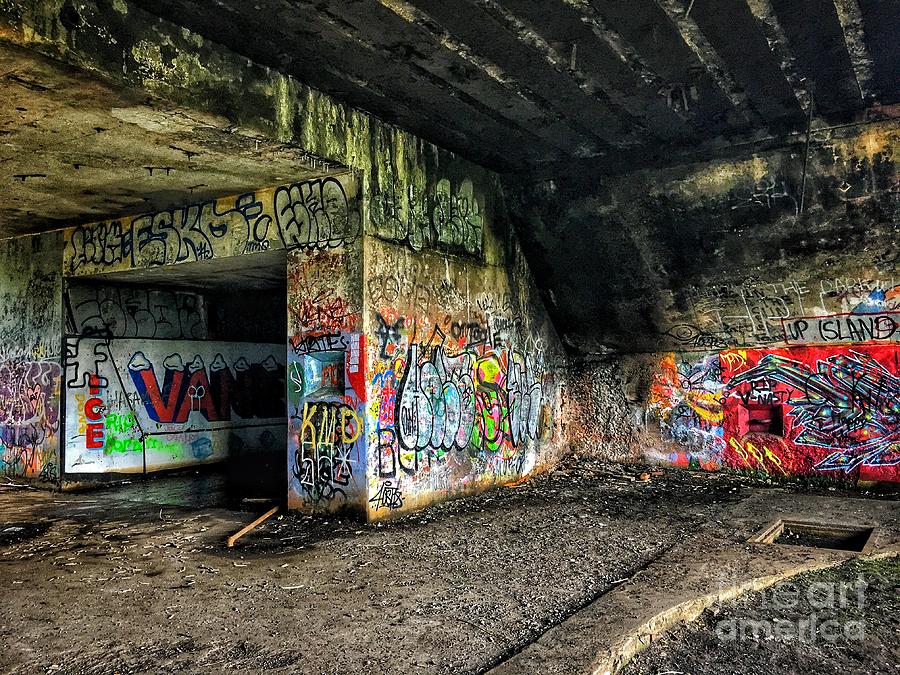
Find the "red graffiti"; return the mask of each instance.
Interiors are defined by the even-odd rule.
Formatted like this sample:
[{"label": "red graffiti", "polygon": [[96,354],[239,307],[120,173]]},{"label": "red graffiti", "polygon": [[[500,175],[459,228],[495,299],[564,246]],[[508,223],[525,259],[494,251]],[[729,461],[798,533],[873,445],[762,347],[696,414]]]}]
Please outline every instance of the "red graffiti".
[{"label": "red graffiti", "polygon": [[92,396],[86,400],[84,406],[84,415],[89,422],[86,426],[86,438],[85,447],[88,449],[96,449],[105,447],[103,416],[106,408],[104,402],[99,396],[101,393],[100,380],[96,374],[91,374],[89,380],[89,392]]}]

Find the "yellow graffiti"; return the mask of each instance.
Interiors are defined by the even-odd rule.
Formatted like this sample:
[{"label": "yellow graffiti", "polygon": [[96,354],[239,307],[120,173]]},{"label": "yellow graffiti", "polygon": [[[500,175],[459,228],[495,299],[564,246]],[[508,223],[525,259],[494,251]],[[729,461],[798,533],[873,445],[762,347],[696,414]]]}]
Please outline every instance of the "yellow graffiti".
[{"label": "yellow graffiti", "polygon": [[655,375],[650,391],[650,405],[657,408],[666,416],[677,404],[678,396],[703,420],[712,424],[717,424],[722,422],[724,416],[720,392],[686,390],[678,385],[679,376],[674,353],[668,353],[659,361],[659,372]]},{"label": "yellow graffiti", "polygon": [[763,471],[769,472],[769,468],[766,463],[766,460],[786,477],[789,474],[784,470],[782,459],[771,450],[768,445],[764,445],[760,448],[750,441],[742,442],[733,437],[728,440],[730,446],[746,466],[753,468],[753,464],[750,460],[751,456]]},{"label": "yellow graffiti", "polygon": [[685,399],[688,404],[702,419],[711,423],[720,423],[723,419],[723,410],[721,402],[721,395],[717,393],[707,392],[697,392],[689,391],[684,393]]},{"label": "yellow graffiti", "polygon": [[732,351],[724,351],[720,353],[719,357],[723,365],[732,370],[739,368],[746,364],[746,350],[734,350]]},{"label": "yellow graffiti", "polygon": [[[338,427],[338,416],[334,404],[325,404],[305,403],[301,426],[301,438],[315,446],[335,437],[335,432]],[[348,445],[353,443],[360,437],[363,427],[360,417],[356,412],[348,407],[340,407],[340,435],[342,443]],[[319,424],[317,429],[316,422],[317,415],[321,415],[318,420]]]}]

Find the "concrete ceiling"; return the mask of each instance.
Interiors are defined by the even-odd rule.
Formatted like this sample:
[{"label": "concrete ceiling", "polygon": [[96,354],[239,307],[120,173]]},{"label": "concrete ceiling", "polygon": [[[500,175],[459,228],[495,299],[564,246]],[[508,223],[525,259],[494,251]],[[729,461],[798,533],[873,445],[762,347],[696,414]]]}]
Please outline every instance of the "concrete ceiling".
[{"label": "concrete ceiling", "polygon": [[113,283],[122,285],[177,288],[187,290],[211,290],[225,292],[235,290],[284,290],[286,286],[287,252],[282,249],[232,257],[186,263],[161,267],[131,270],[124,272],[104,274],[79,278],[79,282],[93,282],[103,284]]},{"label": "concrete ceiling", "polygon": [[274,68],[492,168],[508,170],[570,164],[573,160],[590,159],[589,167],[600,172],[617,172],[651,164],[670,163],[744,143],[762,142],[804,128],[811,92],[817,125],[843,123],[900,102],[900,1],[883,0],[278,0],[191,2],[184,0],[136,0],[145,10],[184,26],[255,61]]},{"label": "concrete ceiling", "polygon": [[333,172],[334,167],[294,148],[234,131],[225,119],[170,105],[164,101],[111,86],[96,78],[33,52],[0,41],[0,80],[5,94],[0,100],[0,184],[4,185],[5,199],[0,208],[0,237],[51,229],[99,219],[162,209]]}]

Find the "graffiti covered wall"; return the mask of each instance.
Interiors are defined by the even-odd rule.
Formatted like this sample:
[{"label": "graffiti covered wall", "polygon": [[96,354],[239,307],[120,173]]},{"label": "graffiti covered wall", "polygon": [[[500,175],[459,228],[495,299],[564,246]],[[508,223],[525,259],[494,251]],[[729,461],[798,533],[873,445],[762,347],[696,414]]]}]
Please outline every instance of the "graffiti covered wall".
[{"label": "graffiti covered wall", "polygon": [[288,262],[288,506],[313,511],[353,510],[362,514],[365,502],[365,444],[364,423],[366,352],[362,330],[361,239],[354,244],[328,251],[297,251],[290,254]]},{"label": "graffiti covered wall", "polygon": [[193,292],[83,284],[76,281],[68,281],[65,288],[66,334],[88,337],[202,339],[209,337],[207,308],[204,296]]},{"label": "graffiti covered wall", "polygon": [[652,425],[658,423],[663,446],[658,445],[647,454],[658,461],[707,469],[725,468],[756,471],[779,476],[817,476],[857,480],[900,481],[900,353],[895,346],[855,345],[842,347],[819,346],[790,348],[736,349],[709,354],[667,354],[662,357],[652,383],[648,408]]},{"label": "graffiti covered wall", "polygon": [[548,320],[524,261],[512,238],[505,249],[499,246],[494,232],[484,227],[485,243],[471,249],[486,252],[486,256],[454,256],[419,250],[409,242],[391,243],[380,237],[366,238],[366,332],[368,336],[368,512],[373,520],[495,485],[515,481],[554,461],[562,443],[558,426],[563,357],[558,339]]},{"label": "graffiti covered wall", "polygon": [[[553,318],[567,342],[584,357],[610,352],[715,351],[736,347],[778,346],[788,337],[791,344],[836,343],[897,340],[895,307],[900,280],[897,236],[900,219],[900,118],[859,125],[813,131],[808,148],[800,143],[783,149],[735,156],[597,178],[588,171],[522,186],[513,204],[524,223],[519,233],[535,274],[556,295]],[[875,310],[887,313],[876,324],[842,320],[838,316]]]},{"label": "graffiti covered wall", "polygon": [[898,420],[889,398],[896,378],[900,327],[900,281],[897,240],[900,217],[900,174],[897,169],[900,131],[896,118],[852,127],[813,131],[808,148],[795,147],[609,177],[600,183],[574,180],[530,188],[523,239],[536,269],[556,293],[555,319],[580,366],[570,405],[573,441],[610,459],[660,462],[706,469],[744,469],[778,475],[824,476],[850,480],[898,480],[894,458]]},{"label": "graffiti covered wall", "polygon": [[65,440],[65,470],[67,474],[128,473],[168,469],[218,461],[248,444],[267,449],[285,445],[284,348],[280,345],[194,341],[114,339],[81,337],[66,339],[65,377],[66,397]]},{"label": "graffiti covered wall", "polygon": [[360,213],[357,202],[357,178],[350,173],[337,176],[308,180],[183,207],[69,228],[65,231],[64,272],[67,276],[82,276],[214,259],[274,250],[317,249],[332,249],[357,238],[361,232]]},{"label": "graffiti covered wall", "polygon": [[585,448],[619,461],[649,462],[703,470],[739,470],[785,478],[802,476],[853,481],[900,482],[900,351],[895,345],[871,344],[789,346],[723,350],[715,352],[676,352],[622,356],[584,370],[572,390],[587,392],[587,398],[574,400],[569,408],[570,434]]},{"label": "graffiti covered wall", "polygon": [[59,232],[0,241],[0,472],[9,477],[33,479],[55,484],[59,477],[59,440],[62,322],[60,303],[62,280],[60,270],[62,239]]}]

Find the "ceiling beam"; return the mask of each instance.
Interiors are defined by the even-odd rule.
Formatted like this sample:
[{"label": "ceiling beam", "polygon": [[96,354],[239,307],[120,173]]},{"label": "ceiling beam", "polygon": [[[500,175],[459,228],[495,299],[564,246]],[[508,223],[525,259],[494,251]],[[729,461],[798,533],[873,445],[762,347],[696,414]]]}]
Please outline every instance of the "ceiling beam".
[{"label": "ceiling beam", "polygon": [[[570,77],[583,92],[624,117],[630,118],[631,123],[640,127],[647,136],[654,136],[653,132],[639,123],[640,116],[631,110],[628,101],[614,90],[577,67],[577,48],[573,45],[569,55],[560,54],[541,34],[540,30],[499,3],[495,0],[475,0],[476,4],[502,24],[521,42],[537,54],[563,77]],[[625,146],[631,144],[619,144]]]},{"label": "ceiling beam", "polygon": [[783,74],[790,85],[799,104],[804,111],[808,111],[810,100],[810,92],[803,77],[798,72],[796,58],[790,49],[787,36],[778,19],[770,0],[746,0],[748,7],[760,25],[766,37],[769,47],[777,60]]},{"label": "ceiling beam", "polygon": [[878,103],[878,96],[873,83],[873,60],[868,49],[864,28],[863,16],[857,0],[834,0],[835,9],[844,35],[844,39],[862,99],[868,105]]},{"label": "ceiling beam", "polygon": [[759,122],[758,118],[745,92],[738,86],[727,65],[707,39],[697,24],[689,15],[688,10],[693,3],[683,4],[681,0],[654,0],[667,16],[682,38],[738,113],[749,124]]},{"label": "ceiling beam", "polygon": [[593,8],[589,0],[560,0],[566,5],[580,13],[582,21],[590,28],[597,38],[606,44],[609,48],[621,61],[625,65],[648,86],[657,90],[661,90],[668,84],[642,57],[637,50],[632,47],[627,40],[611,27],[603,16]]},{"label": "ceiling beam", "polygon": [[[607,100],[601,90],[590,91],[589,87],[574,81],[565,71],[572,59],[556,52],[545,41],[542,50],[540,37],[536,32],[530,33],[532,40],[526,42],[510,21],[511,17],[494,3],[469,2],[469,0],[440,1],[424,0],[376,0],[428,32],[433,39],[449,49],[458,50],[461,57],[472,59],[481,67],[489,66],[505,74],[507,85],[518,95],[525,95],[546,113],[563,120],[586,139],[594,139],[600,143],[601,153],[616,147],[631,147],[647,138],[648,132],[626,112],[618,109]],[[574,143],[568,149],[573,156],[584,156],[589,153]],[[539,59],[531,57],[532,48],[541,51]]]},{"label": "ceiling beam", "polygon": [[585,14],[565,0],[547,0],[539,4],[532,0],[494,0],[512,16],[512,22],[528,25],[558,56],[554,64],[562,77],[572,77],[589,95],[601,89],[607,102],[639,122],[651,134],[666,142],[681,141],[697,131],[695,109],[687,109],[682,100],[666,94],[672,89],[653,72],[650,77],[642,77],[620,56],[624,50],[631,49],[619,35],[617,41],[585,21]]},{"label": "ceiling beam", "polygon": [[[409,55],[402,63],[414,76],[445,92],[450,98],[465,104],[498,123],[512,128],[524,138],[532,138],[565,151],[571,147],[569,143],[561,142],[559,130],[525,124],[525,120],[517,120],[485,103],[480,95],[483,91],[471,91],[473,83],[450,82],[429,59]],[[319,21],[346,41],[378,58],[394,63],[398,61],[396,54],[390,52],[384,45],[376,43],[367,36],[360,33],[359,29],[340,14],[341,0],[332,3],[309,0],[290,0],[292,4],[304,6]],[[516,91],[516,83],[510,78],[505,78],[499,69],[488,72],[479,67],[480,72],[488,73],[491,80],[504,86],[507,92],[512,92],[521,101],[528,105],[532,116],[547,117],[546,111],[527,96],[527,91]]]},{"label": "ceiling beam", "polygon": [[454,90],[460,98],[482,105],[494,114],[520,126],[525,131],[569,156],[577,149],[580,156],[593,156],[611,149],[609,136],[560,112],[547,97],[537,93],[529,83],[480,52],[423,10],[404,0],[375,0],[369,5],[365,3],[347,3],[343,0],[325,0],[315,3],[310,0],[293,0],[307,5],[315,5],[315,11],[325,14],[328,20],[344,26],[347,35],[366,47],[390,57],[398,64]]},{"label": "ceiling beam", "polygon": [[[530,183],[536,183],[549,180],[583,181],[588,183],[602,180],[603,176],[619,175],[647,170],[665,169],[676,166],[711,162],[723,159],[734,161],[773,151],[797,151],[805,148],[807,135],[804,129],[761,138],[754,138],[723,145],[709,141],[679,148],[651,148],[623,151],[613,161],[609,158],[590,158],[574,161],[549,163],[531,166],[524,170],[505,174],[509,179]],[[855,134],[867,126],[881,126],[884,130],[900,129],[900,115],[894,117],[818,127],[811,129],[812,142],[818,144],[826,143],[843,135]]]}]

